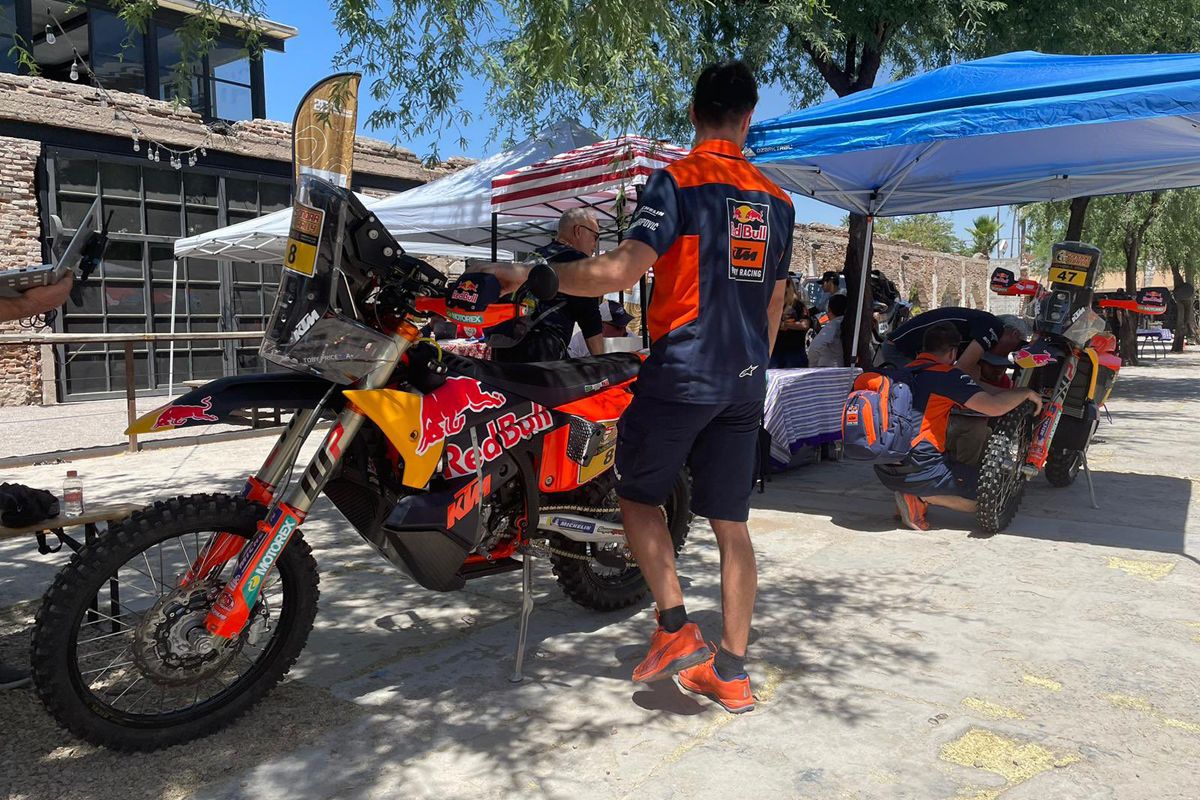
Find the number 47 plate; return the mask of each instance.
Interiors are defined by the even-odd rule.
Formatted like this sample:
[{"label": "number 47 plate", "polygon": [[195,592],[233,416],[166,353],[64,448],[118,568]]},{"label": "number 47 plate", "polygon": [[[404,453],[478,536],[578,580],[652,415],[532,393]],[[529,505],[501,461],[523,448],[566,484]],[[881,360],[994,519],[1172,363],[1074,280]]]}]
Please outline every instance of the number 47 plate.
[{"label": "number 47 plate", "polygon": [[293,217],[285,250],[283,265],[286,269],[311,277],[314,273],[323,224],[324,211],[296,202],[293,209]]},{"label": "number 47 plate", "polygon": [[1051,281],[1055,283],[1062,283],[1077,286],[1085,286],[1087,279],[1087,272],[1077,270],[1065,269],[1058,267],[1052,267],[1050,271]]}]

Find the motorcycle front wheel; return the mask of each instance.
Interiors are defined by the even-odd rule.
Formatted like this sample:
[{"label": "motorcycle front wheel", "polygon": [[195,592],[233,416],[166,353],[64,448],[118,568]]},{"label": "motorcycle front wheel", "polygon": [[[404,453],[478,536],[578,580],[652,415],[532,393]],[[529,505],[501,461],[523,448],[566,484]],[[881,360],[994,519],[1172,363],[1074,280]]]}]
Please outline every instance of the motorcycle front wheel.
[{"label": "motorcycle front wheel", "polygon": [[207,636],[203,626],[210,606],[234,569],[234,558],[207,580],[180,587],[178,583],[211,535],[221,530],[246,538],[253,536],[266,508],[239,497],[207,493],[158,502],[113,525],[104,535],[84,546],[58,574],[37,615],[33,640],[33,677],[38,694],[59,723],[85,741],[114,750],[152,751],[212,734],[243,714],[283,679],[305,645],[318,605],[318,574],[310,549],[298,530],[266,578],[246,628],[237,639],[220,640]]},{"label": "motorcycle front wheel", "polygon": [[1004,530],[1011,522],[1022,499],[1026,481],[1021,472],[1031,441],[1031,403],[1025,403],[996,420],[988,440],[980,467],[976,516],[980,527],[990,535]]},{"label": "motorcycle front wheel", "polygon": [[1053,486],[1059,488],[1070,486],[1075,480],[1082,465],[1083,451],[1059,448],[1051,450],[1045,468],[1045,475],[1048,482]]}]

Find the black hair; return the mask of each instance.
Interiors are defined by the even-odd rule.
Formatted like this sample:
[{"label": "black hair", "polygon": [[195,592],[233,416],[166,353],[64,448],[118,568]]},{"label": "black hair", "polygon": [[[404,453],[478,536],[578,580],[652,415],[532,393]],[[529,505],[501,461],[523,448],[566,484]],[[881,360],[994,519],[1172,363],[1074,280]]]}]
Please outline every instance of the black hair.
[{"label": "black hair", "polygon": [[835,283],[839,282],[840,273],[833,271],[827,271],[822,274],[821,281],[823,283],[831,281]]},{"label": "black hair", "polygon": [[705,126],[722,127],[733,123],[754,109],[758,101],[757,83],[749,67],[740,60],[715,63],[704,69],[696,83],[693,95],[692,105],[697,122]]},{"label": "black hair", "polygon": [[950,350],[957,350],[962,341],[960,332],[953,324],[943,323],[930,327],[924,334],[922,345],[922,351],[937,355]]},{"label": "black hair", "polygon": [[828,303],[827,308],[829,312],[836,316],[841,316],[845,314],[848,304],[848,299],[846,295],[837,294],[830,297]]}]

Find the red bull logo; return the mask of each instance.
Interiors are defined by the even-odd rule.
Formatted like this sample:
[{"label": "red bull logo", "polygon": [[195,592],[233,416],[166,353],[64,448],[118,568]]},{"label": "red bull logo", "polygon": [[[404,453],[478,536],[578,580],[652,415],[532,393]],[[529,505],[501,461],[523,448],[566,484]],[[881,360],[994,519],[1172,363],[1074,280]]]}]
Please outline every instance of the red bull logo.
[{"label": "red bull logo", "polygon": [[448,377],[444,384],[434,391],[423,396],[421,402],[421,437],[416,449],[417,455],[422,455],[438,442],[463,430],[466,412],[479,412],[489,409],[504,407],[506,399],[501,393],[484,390],[480,382],[468,377]]},{"label": "red bull logo", "polygon": [[151,430],[181,426],[191,421],[212,422],[219,422],[219,417],[210,413],[212,406],[211,396],[202,399],[200,405],[191,405],[185,404],[169,406],[160,413]]},{"label": "red bull logo", "polygon": [[1045,366],[1057,360],[1048,353],[1040,352],[1033,352],[1026,349],[1022,349],[1014,352],[1011,356],[1011,360],[1016,364],[1024,368],[1037,368]]},{"label": "red bull logo", "polygon": [[537,434],[554,426],[550,410],[533,403],[532,412],[519,418],[513,413],[504,414],[487,423],[485,435],[477,447],[469,446],[464,449],[454,444],[447,445],[445,474],[449,477],[458,477],[476,472],[482,465],[492,461],[522,441],[530,439]]},{"label": "red bull logo", "polygon": [[766,221],[763,213],[755,209],[749,205],[744,204],[735,207],[733,211],[733,216],[734,220],[740,223],[762,223]]},{"label": "red bull logo", "polygon": [[473,281],[466,280],[459,283],[454,289],[451,296],[451,300],[471,304],[477,303],[479,299],[479,284]]}]

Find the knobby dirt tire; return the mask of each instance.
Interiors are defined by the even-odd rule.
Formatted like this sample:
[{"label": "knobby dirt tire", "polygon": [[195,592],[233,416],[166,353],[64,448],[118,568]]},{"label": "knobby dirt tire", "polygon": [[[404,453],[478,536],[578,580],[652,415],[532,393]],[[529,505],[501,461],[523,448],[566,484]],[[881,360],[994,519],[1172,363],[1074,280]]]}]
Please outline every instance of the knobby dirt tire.
[{"label": "knobby dirt tire", "polygon": [[210,708],[200,707],[177,712],[169,722],[120,719],[124,715],[104,705],[81,684],[73,654],[81,621],[89,605],[110,577],[133,557],[156,544],[189,532],[223,530],[248,538],[254,534],[266,508],[234,495],[200,494],[156,502],[123,521],[112,524],[106,533],[83,547],[57,575],[36,616],[32,653],[33,678],[38,694],[56,720],[73,734],[96,745],[119,751],[151,751],[210,735],[233,722],[275,687],[288,672],[305,645],[315,617],[319,595],[317,567],[310,548],[298,529],[275,564],[280,573],[284,602],[279,614],[273,615],[277,632],[264,656],[229,688],[236,690],[224,698],[216,697],[202,705],[221,700]]},{"label": "knobby dirt tire", "polygon": [[[1023,463],[1030,441],[1030,412],[1033,405],[1027,401],[997,420],[988,439],[980,467],[976,515],[978,524],[987,534],[995,534],[1005,529],[1012,522],[1023,495],[1026,481],[1019,473],[1019,465]],[[1006,468],[1005,462],[1015,458],[1016,467]]]},{"label": "knobby dirt tire", "polygon": [[[649,588],[640,570],[634,569],[623,575],[620,581],[605,580],[593,572],[591,562],[552,553],[551,560],[553,572],[559,585],[568,598],[583,607],[599,611],[612,611],[636,605],[647,596]],[[691,490],[689,478],[685,469],[677,477],[666,505],[668,529],[673,540],[676,556],[680,552],[685,542],[692,517],[690,510]],[[555,536],[553,543],[556,548],[583,554],[587,552],[587,544]]]},{"label": "knobby dirt tire", "polygon": [[1069,450],[1060,448],[1050,451],[1045,468],[1045,477],[1052,486],[1059,488],[1070,486],[1076,479],[1082,464],[1083,452],[1076,450]]}]

